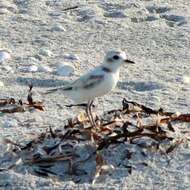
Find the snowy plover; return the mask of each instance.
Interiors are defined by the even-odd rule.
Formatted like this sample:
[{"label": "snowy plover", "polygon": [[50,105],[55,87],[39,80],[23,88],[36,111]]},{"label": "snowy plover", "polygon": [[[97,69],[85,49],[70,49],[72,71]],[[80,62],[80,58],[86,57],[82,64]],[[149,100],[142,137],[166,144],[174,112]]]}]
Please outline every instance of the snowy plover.
[{"label": "snowy plover", "polygon": [[63,94],[73,100],[75,103],[80,104],[87,102],[86,112],[89,119],[92,125],[96,125],[92,117],[91,108],[94,98],[105,95],[109,92],[114,89],[119,79],[119,74],[121,66],[125,63],[132,64],[135,62],[128,60],[124,51],[109,51],[106,55],[102,64],[82,76],[71,84],[48,90],[45,94],[51,93],[57,91],[63,92]]}]

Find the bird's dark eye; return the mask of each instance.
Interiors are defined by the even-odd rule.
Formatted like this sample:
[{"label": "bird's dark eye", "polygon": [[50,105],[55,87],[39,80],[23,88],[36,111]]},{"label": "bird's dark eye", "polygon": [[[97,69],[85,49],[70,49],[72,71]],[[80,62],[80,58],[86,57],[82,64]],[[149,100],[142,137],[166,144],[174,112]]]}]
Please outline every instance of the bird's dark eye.
[{"label": "bird's dark eye", "polygon": [[119,58],[119,56],[118,55],[114,55],[113,58],[114,60],[118,60]]}]

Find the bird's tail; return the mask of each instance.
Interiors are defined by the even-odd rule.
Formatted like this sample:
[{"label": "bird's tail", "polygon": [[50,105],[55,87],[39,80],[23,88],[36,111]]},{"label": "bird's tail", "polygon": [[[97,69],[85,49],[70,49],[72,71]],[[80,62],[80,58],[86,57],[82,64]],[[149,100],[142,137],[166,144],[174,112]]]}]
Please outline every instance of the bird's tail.
[{"label": "bird's tail", "polygon": [[42,94],[50,94],[58,91],[62,89],[64,89],[64,87],[59,87],[55,88],[49,89]]},{"label": "bird's tail", "polygon": [[68,87],[63,86],[59,87],[50,89],[43,93],[44,94],[50,94],[61,90],[62,91],[68,91],[72,90],[72,87]]}]

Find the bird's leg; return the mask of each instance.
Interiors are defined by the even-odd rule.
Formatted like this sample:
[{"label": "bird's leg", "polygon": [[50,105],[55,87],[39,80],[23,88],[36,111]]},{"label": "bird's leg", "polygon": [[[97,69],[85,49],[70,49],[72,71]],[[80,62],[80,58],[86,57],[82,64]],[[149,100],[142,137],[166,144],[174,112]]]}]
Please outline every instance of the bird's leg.
[{"label": "bird's leg", "polygon": [[94,122],[91,110],[91,108],[93,101],[88,101],[88,103],[86,107],[86,113],[90,123],[91,123],[92,127],[96,126],[95,125],[95,122]]},{"label": "bird's leg", "polygon": [[89,112],[90,101],[89,100],[86,106],[86,113],[90,123],[91,123],[91,118]]},{"label": "bird's leg", "polygon": [[94,120],[92,112],[93,100],[90,102],[89,109],[89,113],[91,118],[91,122],[92,122],[94,128],[96,125],[96,124]]}]

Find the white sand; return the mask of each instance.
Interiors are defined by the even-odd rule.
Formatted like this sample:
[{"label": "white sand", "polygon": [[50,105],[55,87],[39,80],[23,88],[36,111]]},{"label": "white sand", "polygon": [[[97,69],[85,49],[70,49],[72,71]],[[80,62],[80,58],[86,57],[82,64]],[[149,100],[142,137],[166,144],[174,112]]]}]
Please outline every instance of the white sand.
[{"label": "white sand", "polygon": [[[82,73],[99,64],[107,50],[119,48],[125,50],[130,59],[134,60],[137,65],[123,68],[118,86],[113,92],[103,98],[103,108],[99,105],[99,112],[118,107],[123,97],[136,101],[155,108],[162,106],[164,110],[171,111],[189,112],[190,96],[190,85],[187,79],[190,77],[190,68],[189,64],[190,56],[190,25],[189,21],[190,15],[190,2],[186,0],[95,0],[89,1],[81,0],[0,0],[0,49],[8,49],[11,53],[11,58],[0,64],[0,79],[4,84],[1,88],[0,97],[13,97],[22,98],[27,96],[27,82],[32,81],[37,93],[35,97],[44,100],[46,112],[19,113],[0,116],[0,133],[2,137],[10,137],[16,141],[27,140],[29,132],[41,133],[48,124],[60,128],[64,120],[76,114],[78,110],[58,106],[71,102],[58,93],[44,97],[39,94],[51,86],[58,86],[76,78]],[[71,181],[63,181],[55,182],[50,179],[38,177],[27,172],[19,172],[12,170],[0,174],[0,189],[188,189],[190,185],[190,154],[188,145],[184,145],[178,151],[171,155],[172,162],[167,165],[164,158],[152,158],[149,162],[149,167],[138,169],[128,175],[125,168],[119,168],[103,181],[94,185],[86,183],[78,185]],[[21,67],[31,65],[43,65],[53,68],[57,64],[67,62],[75,68],[74,75],[67,77],[60,76],[55,73],[43,72],[28,73],[22,72]],[[0,148],[1,163],[2,163],[6,146],[1,143]],[[28,119],[32,121],[30,126],[22,126],[21,124]],[[77,9],[63,11],[64,8],[78,5]],[[9,128],[5,125],[7,121],[14,123]],[[46,54],[41,55],[42,49],[49,50]],[[70,54],[77,58],[71,59],[66,58]],[[6,70],[4,66],[10,66],[12,70]]]}]

